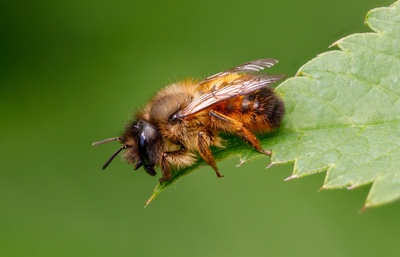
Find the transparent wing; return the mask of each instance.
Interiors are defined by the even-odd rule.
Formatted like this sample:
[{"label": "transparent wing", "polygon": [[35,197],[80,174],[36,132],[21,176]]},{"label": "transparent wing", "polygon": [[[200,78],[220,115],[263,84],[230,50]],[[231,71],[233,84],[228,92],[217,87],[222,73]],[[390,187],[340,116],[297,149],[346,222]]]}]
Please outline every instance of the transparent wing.
[{"label": "transparent wing", "polygon": [[206,78],[197,85],[197,89],[202,92],[207,91],[208,87],[208,84],[214,80],[217,80],[225,76],[230,74],[249,73],[254,73],[270,67],[277,63],[278,61],[279,60],[269,58],[265,59],[254,60],[243,64],[222,72],[218,73]]},{"label": "transparent wing", "polygon": [[264,87],[285,77],[285,75],[281,74],[274,75],[264,74],[244,74],[236,76],[236,78],[232,80],[226,80],[224,76],[229,76],[230,73],[227,74],[219,76],[218,75],[219,79],[213,79],[213,82],[211,86],[207,86],[208,90],[199,97],[195,99],[185,108],[177,113],[177,116],[182,119],[188,117],[212,106],[220,102],[231,98],[248,94],[258,90]]}]

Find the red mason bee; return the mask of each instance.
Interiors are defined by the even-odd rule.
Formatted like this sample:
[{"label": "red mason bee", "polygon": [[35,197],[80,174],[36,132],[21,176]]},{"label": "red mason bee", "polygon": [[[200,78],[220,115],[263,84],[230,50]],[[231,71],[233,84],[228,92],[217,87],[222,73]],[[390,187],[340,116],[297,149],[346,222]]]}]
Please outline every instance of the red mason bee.
[{"label": "red mason bee", "polygon": [[174,83],[158,91],[147,104],[142,111],[135,113],[133,121],[129,123],[122,135],[94,143],[94,145],[112,141],[118,141],[123,145],[110,158],[103,167],[104,170],[118,153],[125,149],[124,158],[134,165],[135,170],[143,166],[146,172],[152,176],[156,175],[155,167],[160,167],[162,172],[161,182],[169,180],[172,175],[172,169],[181,169],[194,164],[199,157],[204,159],[214,170],[217,176],[221,176],[209,146],[223,147],[223,143],[219,133],[235,134],[259,152],[270,155],[270,151],[262,149],[260,143],[255,134],[269,132],[280,126],[281,120],[284,114],[284,104],[269,85],[283,78],[286,75],[274,75],[258,72],[275,64],[278,60],[270,59],[262,59],[249,62],[209,77],[200,82],[190,79]]}]

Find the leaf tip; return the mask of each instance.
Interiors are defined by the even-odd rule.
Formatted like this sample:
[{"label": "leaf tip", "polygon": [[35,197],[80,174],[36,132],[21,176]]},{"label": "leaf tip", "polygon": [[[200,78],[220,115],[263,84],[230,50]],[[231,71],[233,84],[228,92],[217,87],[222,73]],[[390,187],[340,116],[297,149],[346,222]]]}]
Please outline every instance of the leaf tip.
[{"label": "leaf tip", "polygon": [[364,205],[364,207],[363,205],[359,211],[361,213],[365,213],[368,209],[369,207],[366,205]]},{"label": "leaf tip", "polygon": [[328,46],[328,48],[337,47],[339,43],[340,39],[339,41],[335,41],[335,42]]},{"label": "leaf tip", "polygon": [[356,188],[356,186],[354,185],[350,185],[345,188],[348,190],[352,190]]},{"label": "leaf tip", "polygon": [[144,208],[145,208],[156,198],[157,194],[158,193],[154,192],[153,193],[150,197],[146,202]]},{"label": "leaf tip", "polygon": [[266,169],[268,169],[276,165],[278,163],[274,162],[271,162],[270,164],[266,166]]},{"label": "leaf tip", "polygon": [[329,188],[325,185],[321,186],[323,187],[320,187],[318,191],[321,191],[326,190]]},{"label": "leaf tip", "polygon": [[245,159],[241,158],[239,158],[239,163],[235,166],[238,167],[239,167],[243,165],[246,161]]},{"label": "leaf tip", "polygon": [[292,175],[288,177],[285,179],[284,180],[284,181],[288,181],[296,179],[300,178],[299,177],[298,175],[292,174]]}]

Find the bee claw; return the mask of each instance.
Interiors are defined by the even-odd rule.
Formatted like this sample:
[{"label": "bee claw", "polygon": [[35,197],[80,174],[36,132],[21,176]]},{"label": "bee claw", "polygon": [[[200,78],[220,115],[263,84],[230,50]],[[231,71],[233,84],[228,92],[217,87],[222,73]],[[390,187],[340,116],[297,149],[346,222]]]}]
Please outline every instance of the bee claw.
[{"label": "bee claw", "polygon": [[225,176],[223,175],[222,175],[217,171],[215,171],[218,178],[221,178]]}]

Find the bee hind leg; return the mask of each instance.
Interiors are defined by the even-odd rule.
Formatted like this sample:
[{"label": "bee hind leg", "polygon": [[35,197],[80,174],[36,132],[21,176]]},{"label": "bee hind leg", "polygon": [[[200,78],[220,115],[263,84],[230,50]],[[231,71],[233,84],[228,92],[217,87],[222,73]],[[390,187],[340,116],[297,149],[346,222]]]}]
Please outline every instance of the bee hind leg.
[{"label": "bee hind leg", "polygon": [[209,135],[207,133],[200,131],[202,132],[198,132],[197,143],[198,148],[200,156],[205,160],[207,164],[211,166],[214,170],[218,178],[220,178],[224,176],[219,173],[215,160],[209,147],[211,139]]},{"label": "bee hind leg", "polygon": [[238,136],[261,153],[271,156],[271,151],[262,149],[261,145],[259,141],[255,135],[249,130],[243,126],[243,123],[237,120],[215,111],[211,111],[209,112],[210,116],[216,121],[213,124],[220,129],[234,134]]}]

